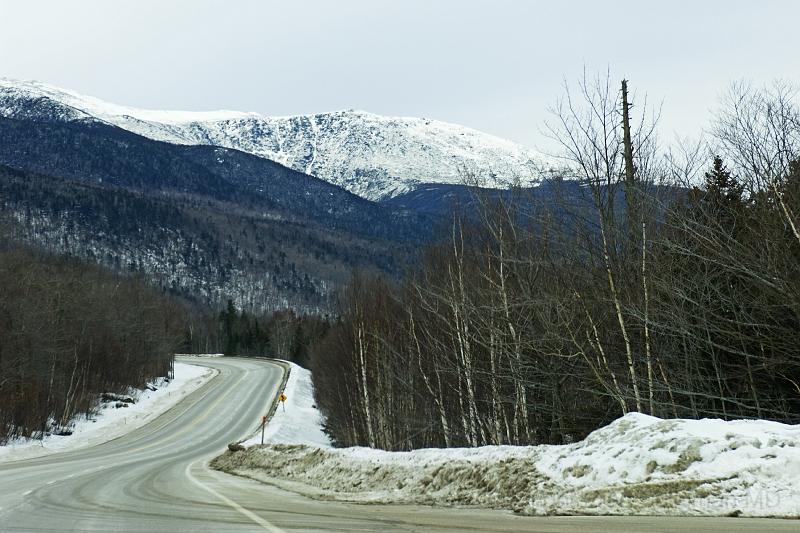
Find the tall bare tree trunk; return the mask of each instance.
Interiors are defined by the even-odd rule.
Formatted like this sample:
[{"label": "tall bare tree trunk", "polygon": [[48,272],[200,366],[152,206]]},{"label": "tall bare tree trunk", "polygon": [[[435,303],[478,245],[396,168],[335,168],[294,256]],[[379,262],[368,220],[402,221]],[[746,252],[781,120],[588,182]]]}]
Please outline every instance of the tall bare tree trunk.
[{"label": "tall bare tree trunk", "polygon": [[436,393],[431,384],[428,376],[424,370],[422,362],[422,351],[416,330],[413,312],[409,307],[408,311],[410,330],[413,342],[414,341],[417,354],[417,359],[419,371],[427,390],[433,400],[438,412],[442,428],[442,432],[446,447],[451,447],[450,431],[443,400],[440,396],[441,389]]},{"label": "tall bare tree trunk", "polygon": [[642,231],[641,239],[642,243],[642,258],[641,269],[644,304],[644,326],[645,348],[647,370],[648,388],[650,414],[655,416],[654,395],[654,378],[649,327],[649,298],[646,271],[646,225],[643,220],[641,225]]},{"label": "tall bare tree trunk", "polygon": [[637,411],[642,412],[642,405],[637,376],[631,343],[622,310],[620,298],[615,283],[606,235],[605,224],[601,222],[600,228],[603,246],[603,252],[608,282],[617,318],[624,341],[629,374],[634,393],[634,397],[636,405]]},{"label": "tall bare tree trunk", "polygon": [[367,378],[365,335],[365,328],[363,323],[359,321],[356,325],[358,357],[360,376],[360,385],[363,404],[364,408],[365,422],[369,446],[376,447],[375,437],[372,424],[372,409]]}]

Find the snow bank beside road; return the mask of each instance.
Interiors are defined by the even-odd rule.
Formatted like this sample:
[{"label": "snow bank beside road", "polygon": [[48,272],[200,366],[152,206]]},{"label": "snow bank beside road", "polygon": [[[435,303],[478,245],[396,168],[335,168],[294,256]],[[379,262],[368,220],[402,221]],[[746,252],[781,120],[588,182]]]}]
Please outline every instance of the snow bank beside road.
[{"label": "snow bank beside road", "polygon": [[492,446],[472,449],[422,450],[395,453],[361,448],[336,449],[305,445],[270,445],[227,454],[215,460],[217,468],[325,498],[366,502],[474,505],[515,510],[527,514],[627,514],[800,517],[800,427],[762,421],[663,420],[633,412],[590,434],[585,440],[571,445],[522,447]]},{"label": "snow bank beside road", "polygon": [[640,414],[629,414],[606,427],[592,433],[584,441],[570,446],[554,447],[541,455],[536,467],[551,479],[561,479],[565,492],[554,497],[540,498],[530,504],[534,511],[544,513],[564,508],[564,496],[571,495],[575,509],[587,513],[595,503],[600,512],[705,515],[788,516],[800,517],[800,488],[796,485],[800,476],[800,427],[759,420],[664,420]]},{"label": "snow bank beside road", "polygon": [[65,436],[50,435],[41,440],[18,440],[0,447],[0,462],[26,459],[95,445],[111,440],[136,429],[156,418],[178,403],[187,395],[206,383],[217,372],[213,369],[179,362],[174,365],[175,377],[168,383],[162,379],[152,384],[157,390],[153,391],[146,389],[142,391],[133,389],[125,395],[133,398],[137,401],[125,408],[115,408],[113,402],[101,404],[97,413],[86,418],[82,417],[76,420],[71,435]]},{"label": "snow bank beside road", "polygon": [[[265,430],[265,443],[282,444],[307,444],[316,446],[327,447],[331,445],[329,438],[322,430],[323,417],[316,407],[313,392],[313,387],[310,371],[290,362],[285,362],[289,367],[289,375],[284,392],[287,398],[283,407],[279,405],[275,413],[269,421]],[[259,430],[253,437],[242,444],[247,447],[260,444],[261,440],[261,434]]]}]

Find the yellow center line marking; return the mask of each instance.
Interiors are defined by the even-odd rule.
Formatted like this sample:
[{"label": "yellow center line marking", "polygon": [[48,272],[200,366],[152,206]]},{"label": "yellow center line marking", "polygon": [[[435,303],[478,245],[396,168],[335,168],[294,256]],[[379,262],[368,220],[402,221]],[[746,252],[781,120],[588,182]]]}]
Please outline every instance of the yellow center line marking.
[{"label": "yellow center line marking", "polygon": [[[180,430],[169,435],[168,438],[164,439],[127,451],[126,454],[131,454],[135,453],[170,442],[190,431],[194,429],[198,424],[206,419],[214,409],[232,393],[236,390],[238,385],[249,375],[250,370],[245,370],[242,376],[231,386],[199,416],[186,425]],[[201,402],[205,395],[193,404],[194,405]]]}]

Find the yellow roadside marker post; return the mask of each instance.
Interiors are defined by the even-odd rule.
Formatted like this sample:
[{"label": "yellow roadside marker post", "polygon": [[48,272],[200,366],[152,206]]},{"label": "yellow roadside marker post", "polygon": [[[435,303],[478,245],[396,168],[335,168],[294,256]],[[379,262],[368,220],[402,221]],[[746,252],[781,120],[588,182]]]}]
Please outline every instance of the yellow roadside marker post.
[{"label": "yellow roadside marker post", "polygon": [[287,396],[282,392],[279,397],[279,401],[281,402],[282,409],[284,413],[285,411],[285,401],[287,400]]}]

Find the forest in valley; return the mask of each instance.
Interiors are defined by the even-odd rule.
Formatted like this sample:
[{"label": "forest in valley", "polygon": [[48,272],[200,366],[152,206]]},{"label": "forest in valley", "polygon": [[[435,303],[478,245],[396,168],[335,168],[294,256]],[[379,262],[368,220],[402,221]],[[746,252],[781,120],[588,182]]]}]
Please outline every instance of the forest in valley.
[{"label": "forest in valley", "polygon": [[50,434],[70,434],[73,422],[80,417],[92,417],[103,398],[129,398],[130,389],[145,389],[161,378],[172,378],[175,353],[220,353],[239,356],[276,357],[307,365],[309,360],[309,346],[327,331],[328,321],[323,317],[296,314],[292,309],[262,315],[237,310],[230,299],[226,308],[219,312],[200,302],[177,297],[154,286],[152,282],[137,274],[121,274],[76,258],[55,255],[23,245],[0,232],[0,445],[17,438],[41,438]]},{"label": "forest in valley", "polygon": [[0,444],[18,437],[42,437],[49,433],[68,433],[74,419],[80,415],[91,416],[103,393],[126,394],[130,387],[143,388],[158,378],[172,376],[174,348],[180,340],[183,329],[182,312],[176,303],[165,298],[141,278],[123,277],[72,258],[59,257],[25,247],[9,240],[0,240]]},{"label": "forest in valley", "polygon": [[496,444],[569,443],[632,410],[666,418],[754,418],[800,423],[800,114],[792,88],[780,82],[761,90],[742,83],[732,87],[715,112],[708,140],[670,142],[671,149],[659,148],[656,116],[638,99],[634,108],[626,87],[606,78],[584,78],[556,104],[547,132],[560,146],[565,173],[547,180],[556,195],[541,203],[521,189],[475,203],[476,208],[453,215],[448,237],[425,249],[423,260],[400,281],[357,273],[340,299],[340,317],[310,354],[318,402],[327,418],[328,429],[338,445],[363,445],[392,450]]},{"label": "forest in valley", "polygon": [[319,314],[300,314],[291,309],[286,309],[269,313],[261,313],[237,309],[232,300],[228,300],[224,309],[215,314],[207,310],[190,314],[179,350],[185,353],[220,354],[248,357],[270,357],[292,361],[304,367],[309,366],[311,349],[329,330],[331,323],[331,317]]}]

